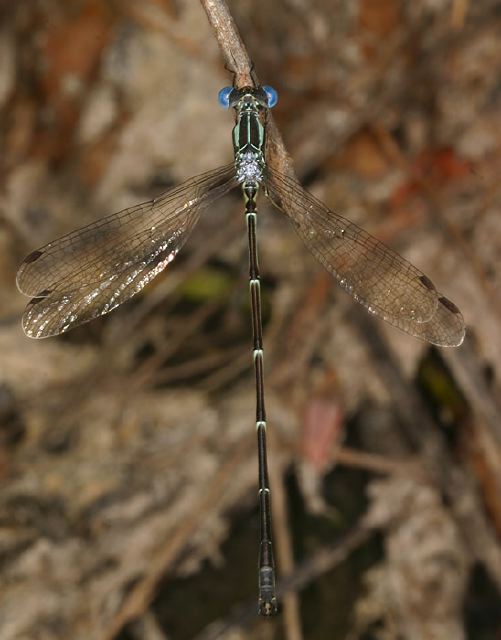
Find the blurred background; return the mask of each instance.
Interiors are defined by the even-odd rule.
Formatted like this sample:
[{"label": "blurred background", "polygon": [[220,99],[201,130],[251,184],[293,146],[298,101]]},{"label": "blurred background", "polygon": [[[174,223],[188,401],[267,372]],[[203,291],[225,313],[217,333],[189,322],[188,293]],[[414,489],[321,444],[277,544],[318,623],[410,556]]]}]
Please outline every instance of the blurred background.
[{"label": "blurred background", "polygon": [[15,289],[15,273],[23,257],[46,242],[110,212],[149,199],[185,179],[231,161],[233,115],[217,107],[217,90],[231,83],[200,3],[187,0],[3,0],[0,4],[0,487],[0,635],[1,639],[187,639],[196,638],[490,640],[501,637],[501,401],[499,121],[499,8],[493,0],[232,0],[229,4],[260,79],[280,92],[274,116],[303,185],[332,208],[360,224],[416,264],[461,308],[469,329],[462,348],[438,350],[376,321],[344,294],[304,248],[286,219],[262,198],[259,221],[271,477],[279,574],[284,577],[282,615],[269,622],[256,616],[257,511],[254,400],[244,216],[238,192],[207,211],[177,260],[137,297],[111,314],[57,338],[36,342],[25,337],[19,324],[26,300]]}]

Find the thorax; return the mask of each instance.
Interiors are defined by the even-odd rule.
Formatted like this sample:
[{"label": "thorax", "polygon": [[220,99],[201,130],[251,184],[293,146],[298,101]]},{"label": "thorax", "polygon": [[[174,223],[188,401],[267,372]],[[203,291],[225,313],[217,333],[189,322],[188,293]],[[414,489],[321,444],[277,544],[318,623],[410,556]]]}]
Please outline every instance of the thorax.
[{"label": "thorax", "polygon": [[238,180],[243,183],[246,182],[255,182],[260,183],[263,178],[263,172],[265,164],[265,158],[264,154],[265,144],[265,128],[257,108],[250,105],[241,107],[238,113],[236,125],[233,130],[233,142],[235,157],[235,162]]}]

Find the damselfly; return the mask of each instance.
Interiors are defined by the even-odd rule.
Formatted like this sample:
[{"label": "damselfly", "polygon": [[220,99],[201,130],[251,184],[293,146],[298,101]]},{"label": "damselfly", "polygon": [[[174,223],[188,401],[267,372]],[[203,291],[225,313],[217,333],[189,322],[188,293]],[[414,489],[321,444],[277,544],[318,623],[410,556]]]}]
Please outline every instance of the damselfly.
[{"label": "damselfly", "polygon": [[369,311],[407,333],[440,346],[459,346],[463,341],[465,330],[462,314],[452,302],[440,294],[427,276],[358,226],[330,210],[321,202],[305,191],[297,181],[266,164],[266,124],[268,111],[277,103],[276,91],[267,85],[241,88],[227,87],[219,92],[219,103],[236,111],[236,122],[233,132],[234,162],[191,179],[151,201],[120,211],[50,243],[28,255],[17,273],[17,285],[22,293],[32,296],[23,317],[23,329],[30,338],[43,338],[56,335],[109,312],[139,292],[175,258],[204,210],[237,186],[242,189],[248,236],[254,365],[256,384],[256,424],[258,443],[260,538],[258,577],[260,614],[270,615],[276,612],[275,575],[271,530],[271,504],[267,465],[260,282],[256,232],[257,218],[256,199],[261,186],[271,202],[287,216],[310,251],[336,279],[338,284]]}]

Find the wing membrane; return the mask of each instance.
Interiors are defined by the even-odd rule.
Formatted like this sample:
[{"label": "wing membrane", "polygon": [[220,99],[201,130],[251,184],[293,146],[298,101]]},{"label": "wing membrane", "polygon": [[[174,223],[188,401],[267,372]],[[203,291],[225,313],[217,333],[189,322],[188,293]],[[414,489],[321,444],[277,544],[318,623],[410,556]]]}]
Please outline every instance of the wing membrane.
[{"label": "wing membrane", "polygon": [[237,185],[232,164],[191,179],[156,199],[116,213],[50,243],[29,255],[20,267],[17,278],[18,287],[24,293],[35,296],[27,306],[23,319],[23,327],[28,337],[41,338],[61,333],[77,325],[107,313],[137,293],[173,260],[198,220],[202,210]]},{"label": "wing membrane", "polygon": [[232,179],[234,172],[232,164],[192,178],[157,198],[110,215],[47,244],[26,257],[17,274],[17,284],[20,291],[26,295],[37,296],[45,289],[52,290],[62,288],[71,290],[92,282],[96,282],[116,274],[125,265],[134,263],[150,252],[150,242],[161,241],[178,226],[188,222],[194,214],[219,196],[219,189]]},{"label": "wing membrane", "polygon": [[407,333],[441,346],[458,346],[464,338],[464,322],[461,314],[455,305],[439,293],[429,278],[403,258],[355,224],[330,210],[321,202],[308,193],[294,180],[268,167],[266,178],[267,194],[274,204],[289,217],[297,232],[311,252],[337,280],[340,286],[371,312]]}]

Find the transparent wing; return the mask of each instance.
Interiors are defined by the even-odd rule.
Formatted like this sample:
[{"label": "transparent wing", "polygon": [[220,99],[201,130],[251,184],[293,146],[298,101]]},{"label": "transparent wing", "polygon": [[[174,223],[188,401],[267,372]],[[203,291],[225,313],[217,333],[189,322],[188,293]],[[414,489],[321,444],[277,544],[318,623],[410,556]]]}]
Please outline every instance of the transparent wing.
[{"label": "transparent wing", "polygon": [[62,333],[77,325],[107,313],[137,293],[173,260],[199,218],[201,211],[237,185],[234,168],[232,164],[193,178],[153,200],[113,214],[58,239],[33,252],[25,259],[18,272],[17,284],[22,293],[35,296],[28,305],[23,317],[23,328],[28,337],[41,338]]},{"label": "transparent wing", "polygon": [[457,346],[462,343],[465,331],[464,321],[458,308],[450,301],[439,293],[429,278],[407,261],[358,226],[330,210],[321,202],[305,191],[298,182],[271,168],[267,168],[266,181],[267,194],[273,203],[289,217],[297,232],[313,255],[333,274],[342,288],[371,312],[407,333],[440,346]]}]

